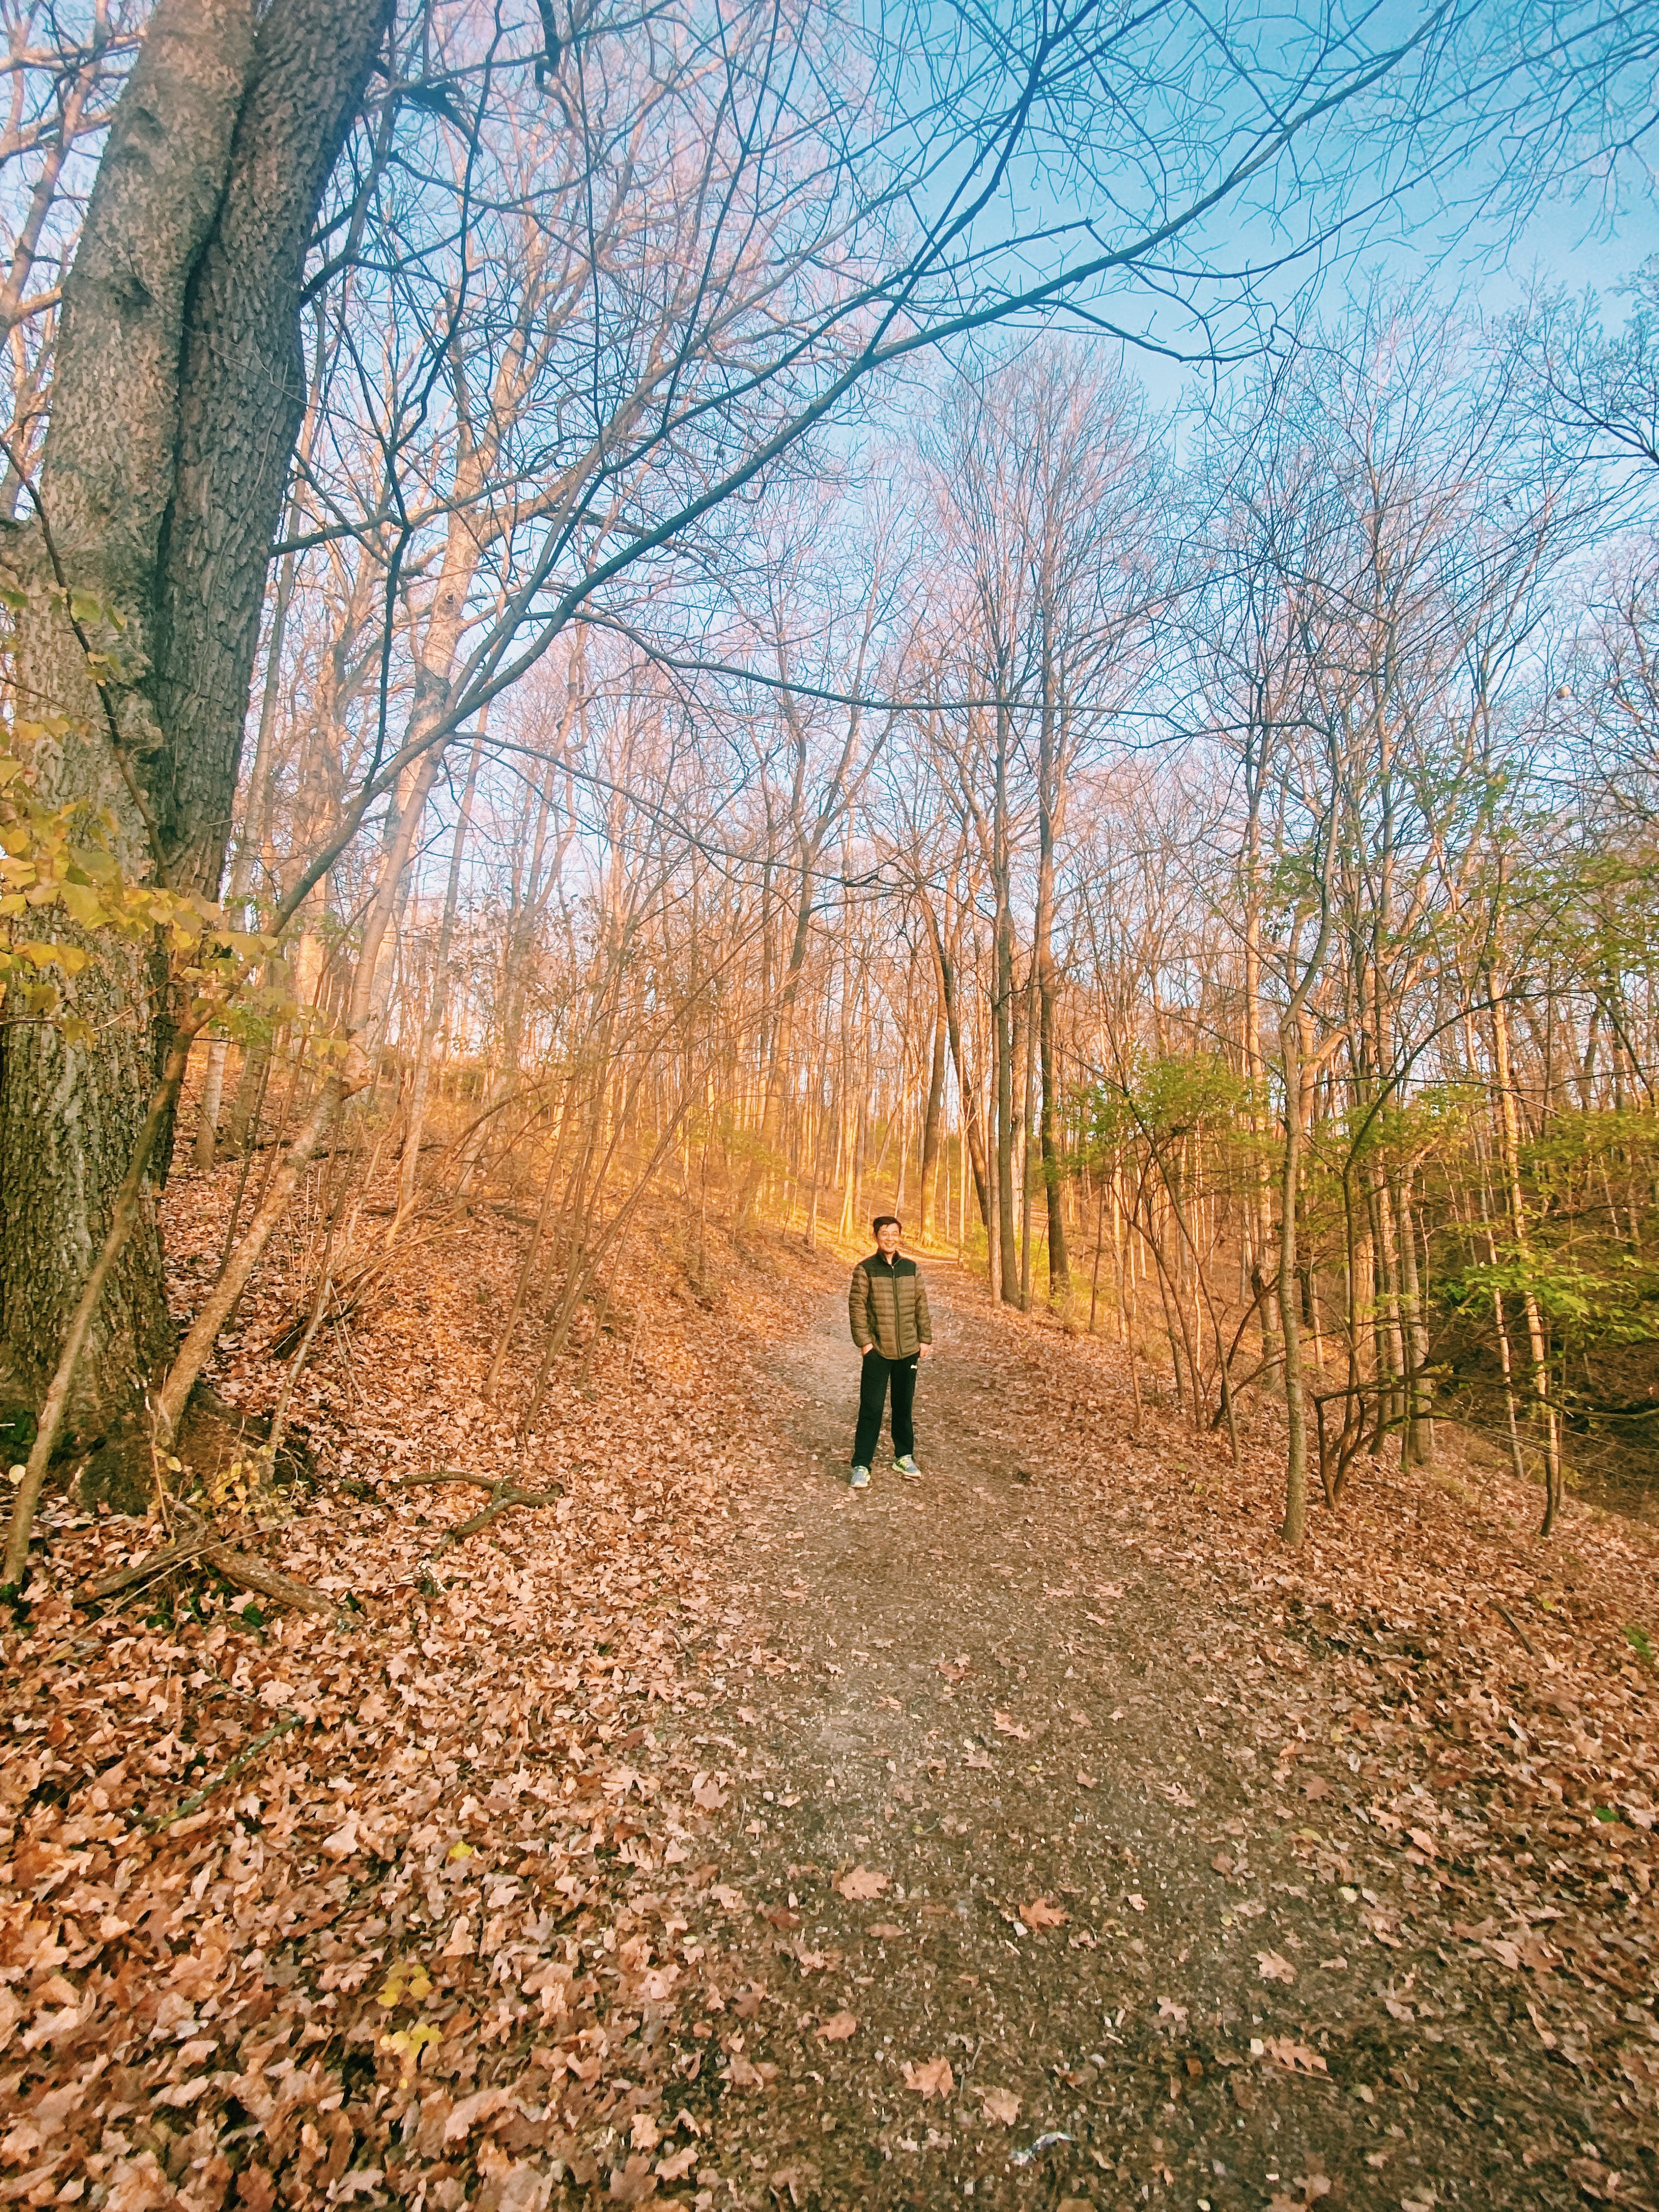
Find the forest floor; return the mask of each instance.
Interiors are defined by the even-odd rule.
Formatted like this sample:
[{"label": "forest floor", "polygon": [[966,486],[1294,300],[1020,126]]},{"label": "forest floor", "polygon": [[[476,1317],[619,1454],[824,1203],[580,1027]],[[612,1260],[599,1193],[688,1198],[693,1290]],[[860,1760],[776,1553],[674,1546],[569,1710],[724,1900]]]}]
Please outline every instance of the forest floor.
[{"label": "forest floor", "polygon": [[[1006,1313],[944,1262],[931,1266],[938,1341],[918,1390],[920,1478],[845,1487],[857,1358],[846,1337],[842,1263],[763,1237],[687,1276],[671,1223],[565,1368],[544,1436],[514,1441],[533,1341],[494,1407],[477,1395],[519,1252],[512,1221],[483,1217],[430,1235],[319,1358],[301,1394],[319,1480],[291,1506],[240,1501],[249,1540],[340,1601],[338,1622],[271,1614],[197,1571],[100,1612],[76,1594],[165,1532],[64,1500],[47,1516],[27,1617],[3,1638],[8,1755],[0,1782],[0,2202],[147,2208],[398,2203],[507,2212],[605,2204],[1257,2208],[1659,2204],[1654,1865],[1658,1550],[1653,1534],[1574,1504],[1553,1543],[1535,1540],[1536,1496],[1445,1449],[1432,1475],[1370,1468],[1294,1557],[1275,1538],[1279,1441],[1271,1407],[1252,1411],[1240,1465],[1166,1404],[1134,1425],[1121,1353]],[[274,1395],[285,1291],[277,1273],[223,1345],[215,1387],[255,1407]],[[224,1173],[176,1187],[169,1231],[185,1310],[223,1229]],[[503,1478],[563,1493],[447,1541]],[[440,1465],[472,1475],[471,1492],[404,1486]]]}]

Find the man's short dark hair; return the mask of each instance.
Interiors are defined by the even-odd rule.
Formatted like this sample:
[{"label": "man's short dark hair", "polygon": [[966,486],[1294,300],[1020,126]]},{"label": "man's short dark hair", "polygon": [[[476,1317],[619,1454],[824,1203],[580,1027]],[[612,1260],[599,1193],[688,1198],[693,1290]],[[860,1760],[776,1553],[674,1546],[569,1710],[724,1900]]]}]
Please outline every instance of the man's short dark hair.
[{"label": "man's short dark hair", "polygon": [[876,1216],[872,1220],[872,1232],[878,1236],[883,1228],[888,1225],[902,1227],[901,1218],[890,1213]]}]

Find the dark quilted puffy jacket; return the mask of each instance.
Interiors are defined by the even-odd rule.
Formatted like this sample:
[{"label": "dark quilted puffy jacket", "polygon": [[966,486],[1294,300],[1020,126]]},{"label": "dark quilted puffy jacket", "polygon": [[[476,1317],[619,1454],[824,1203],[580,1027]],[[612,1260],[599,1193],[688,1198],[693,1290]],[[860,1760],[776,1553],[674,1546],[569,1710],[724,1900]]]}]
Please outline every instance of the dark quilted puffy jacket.
[{"label": "dark quilted puffy jacket", "polygon": [[886,1358],[896,1360],[915,1357],[921,1346],[933,1341],[926,1287],[915,1262],[901,1253],[890,1263],[878,1251],[860,1261],[854,1270],[849,1290],[848,1316],[853,1340],[861,1348],[871,1344]]}]

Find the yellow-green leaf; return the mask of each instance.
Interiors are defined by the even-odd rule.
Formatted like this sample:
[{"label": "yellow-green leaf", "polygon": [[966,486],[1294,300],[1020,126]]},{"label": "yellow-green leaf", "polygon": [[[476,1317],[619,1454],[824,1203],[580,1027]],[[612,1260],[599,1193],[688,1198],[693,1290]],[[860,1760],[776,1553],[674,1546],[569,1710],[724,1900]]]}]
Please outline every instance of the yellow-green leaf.
[{"label": "yellow-green leaf", "polygon": [[94,929],[112,919],[100,893],[92,886],[65,879],[61,886],[61,897],[64,907],[76,923],[83,928]]}]

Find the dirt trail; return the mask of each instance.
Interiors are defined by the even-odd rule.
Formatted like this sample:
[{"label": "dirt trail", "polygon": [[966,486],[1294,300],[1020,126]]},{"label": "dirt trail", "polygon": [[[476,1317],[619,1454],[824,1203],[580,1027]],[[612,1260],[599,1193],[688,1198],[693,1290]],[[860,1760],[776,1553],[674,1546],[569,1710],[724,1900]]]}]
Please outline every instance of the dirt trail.
[{"label": "dirt trail", "polygon": [[[726,1697],[696,1741],[736,1768],[710,1882],[710,1943],[744,1996],[710,2020],[687,2102],[718,2112],[719,2161],[698,2175],[707,2202],[1011,2205],[1440,2206],[1579,2203],[1569,2155],[1620,2161],[1595,2134],[1589,2088],[1527,2018],[1448,1948],[1403,1956],[1390,1908],[1426,1863],[1342,1840],[1342,1814],[1369,1795],[1357,1754],[1310,1735],[1319,1662],[1261,1663],[1247,1570],[1182,1553],[1152,1532],[1109,1468],[1032,1455],[1021,1417],[1037,1373],[1021,1334],[947,1269],[932,1267],[937,1341],[917,1390],[919,1482],[890,1473],[885,1438],[871,1492],[855,1497],[844,1480],[858,1369],[836,1295],[800,1340],[754,1362],[757,1418],[787,1473],[763,1478],[738,1543],[714,1684]],[[890,1878],[876,1897],[838,1894],[830,1877],[860,1868]],[[944,2058],[951,2085],[925,2096],[904,2074]],[[1651,2183],[1626,2147],[1625,2203]],[[1103,1370],[1079,1349],[1077,1389]]]}]

